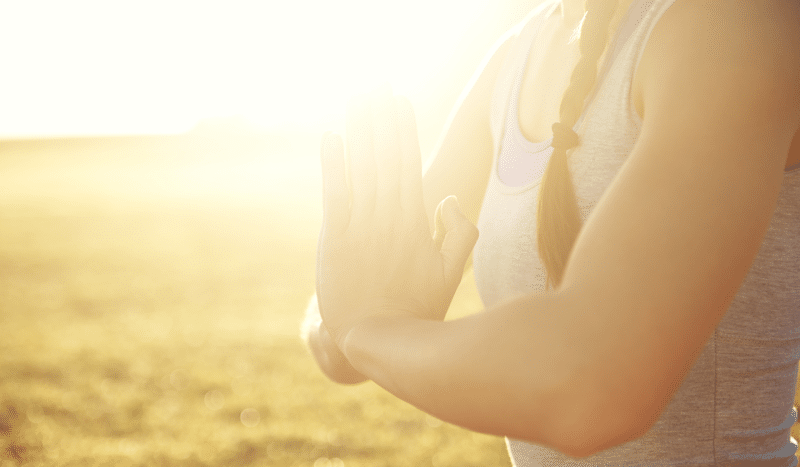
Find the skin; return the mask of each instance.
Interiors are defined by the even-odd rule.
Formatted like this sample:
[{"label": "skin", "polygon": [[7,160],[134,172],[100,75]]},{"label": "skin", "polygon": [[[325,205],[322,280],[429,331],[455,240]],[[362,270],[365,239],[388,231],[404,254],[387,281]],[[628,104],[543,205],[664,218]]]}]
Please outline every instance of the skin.
[{"label": "skin", "polygon": [[[531,52],[520,91],[520,103],[518,113],[521,131],[528,140],[534,142],[544,141],[552,136],[551,125],[559,119],[559,110],[562,98],[569,84],[571,75],[580,57],[579,42],[570,39],[585,13],[583,2],[562,1],[561,6],[552,20],[545,23],[540,30],[534,48]],[[609,30],[615,32],[633,0],[620,0],[610,23]],[[602,54],[598,63],[598,70],[606,57]]]},{"label": "skin", "polygon": [[[510,43],[502,41],[461,99],[431,165],[421,179],[418,174],[419,153],[410,105],[383,89],[350,106],[346,152],[341,138],[332,134],[323,143],[324,225],[320,240],[317,289],[324,323],[311,337],[330,358],[328,370],[352,369],[350,383],[367,377],[404,400],[441,419],[477,431],[516,438],[548,446],[575,457],[584,457],[643,435],[658,418],[727,309],[757,253],[775,206],[785,168],[800,162],[800,40],[798,7],[790,1],[754,2],[678,1],[664,14],[651,35],[634,78],[634,100],[644,125],[631,154],[593,211],[576,241],[560,287],[548,293],[515,297],[483,313],[447,322],[441,320],[476,237],[475,224],[491,166],[488,108],[491,86]],[[441,205],[440,242],[431,238],[429,222],[440,200],[454,193],[460,202]],[[574,1],[564,1],[563,31],[582,16]],[[522,126],[535,134],[538,122],[523,119]],[[542,69],[539,73],[564,73],[558,69]],[[548,79],[531,73],[524,80]],[[351,166],[348,186],[345,159]],[[523,93],[521,108],[531,103]]]}]

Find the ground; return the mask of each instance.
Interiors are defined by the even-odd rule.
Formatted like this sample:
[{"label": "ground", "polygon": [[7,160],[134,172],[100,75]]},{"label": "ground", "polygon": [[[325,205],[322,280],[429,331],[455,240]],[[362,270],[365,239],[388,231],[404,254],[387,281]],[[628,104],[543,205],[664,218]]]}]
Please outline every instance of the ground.
[{"label": "ground", "polygon": [[[375,385],[339,386],[325,379],[298,338],[299,323],[314,286],[315,241],[320,221],[320,175],[315,153],[319,134],[290,140],[308,142],[298,148],[275,136],[252,143],[248,134],[218,136],[210,133],[190,137],[11,142],[0,142],[0,466],[200,466],[425,467],[510,466],[502,438],[473,433],[442,422],[394,398]],[[481,305],[468,274],[452,305],[456,315],[480,311]]]},{"label": "ground", "polygon": [[[313,161],[177,161],[167,165],[150,160],[139,163],[117,155],[134,144],[93,145],[73,142],[41,146],[0,145],[0,466],[316,466],[510,466],[502,439],[474,433],[443,423],[396,399],[372,383],[341,387],[324,378],[297,336],[302,313],[313,290],[315,239],[319,225],[318,178]],[[474,292],[465,291],[457,299],[462,309],[479,309]]]}]

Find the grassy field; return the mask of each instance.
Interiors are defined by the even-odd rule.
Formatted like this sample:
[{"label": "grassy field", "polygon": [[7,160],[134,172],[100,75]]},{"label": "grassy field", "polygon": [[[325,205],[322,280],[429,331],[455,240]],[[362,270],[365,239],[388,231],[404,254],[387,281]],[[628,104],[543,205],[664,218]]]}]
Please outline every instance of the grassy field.
[{"label": "grassy field", "polygon": [[[443,423],[396,399],[371,383],[350,387],[335,385],[324,378],[297,337],[299,322],[313,287],[315,244],[320,215],[316,138],[308,138],[308,146],[289,148],[273,140],[250,146],[229,146],[213,138],[50,142],[0,145],[0,466],[415,466],[510,466],[502,439],[474,433]],[[456,315],[479,311],[480,305],[469,276],[453,301]],[[300,158],[258,155],[290,150]]]},{"label": "grassy field", "polygon": [[[65,142],[53,145],[0,145],[0,466],[352,466],[510,466],[502,440],[447,425],[396,399],[371,383],[350,387],[334,385],[319,372],[297,336],[298,325],[312,289],[315,240],[319,219],[319,176],[311,159],[261,162],[245,157],[232,161],[169,162],[138,156],[146,149],[135,144],[112,145]],[[479,309],[474,291],[465,290],[457,298],[463,311]]]}]

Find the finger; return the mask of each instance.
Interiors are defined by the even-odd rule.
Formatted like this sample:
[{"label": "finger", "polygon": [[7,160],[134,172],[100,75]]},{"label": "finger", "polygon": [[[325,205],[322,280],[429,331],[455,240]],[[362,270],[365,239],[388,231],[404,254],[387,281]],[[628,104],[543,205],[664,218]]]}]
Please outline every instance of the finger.
[{"label": "finger", "polygon": [[408,212],[418,211],[424,214],[424,209],[422,189],[422,180],[421,157],[416,124],[412,105],[409,100],[404,97],[397,97],[397,112],[401,159],[401,204],[404,210]]},{"label": "finger", "polygon": [[340,135],[329,132],[323,136],[321,154],[323,189],[323,229],[334,232],[341,232],[345,230],[349,222],[350,210],[350,197],[346,179],[346,172],[343,143]]},{"label": "finger", "polygon": [[347,156],[348,160],[352,195],[352,205],[351,216],[360,217],[366,217],[371,216],[374,208],[376,183],[375,164],[373,153],[371,113],[368,99],[364,95],[353,98],[348,106],[347,117]]},{"label": "finger", "polygon": [[400,150],[398,138],[396,111],[396,104],[390,87],[386,85],[378,89],[372,94],[371,105],[373,117],[373,144],[377,177],[376,196],[376,212],[392,218],[396,217],[397,211],[399,209],[401,168]]},{"label": "finger", "polygon": [[444,262],[445,281],[451,284],[459,284],[465,265],[478,237],[478,230],[462,213],[455,196],[450,196],[442,202],[442,219],[446,232],[440,251]]},{"label": "finger", "polygon": [[434,219],[435,229],[433,239],[437,250],[441,250],[442,244],[444,240],[446,232],[446,228],[443,221],[442,216],[442,209],[447,197],[438,204],[435,213]]}]

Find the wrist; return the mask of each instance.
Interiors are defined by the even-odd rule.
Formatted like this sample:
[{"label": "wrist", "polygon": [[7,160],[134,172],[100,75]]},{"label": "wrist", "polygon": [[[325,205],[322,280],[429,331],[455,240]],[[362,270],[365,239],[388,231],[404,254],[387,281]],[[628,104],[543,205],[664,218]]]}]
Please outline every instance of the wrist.
[{"label": "wrist", "polygon": [[368,380],[351,366],[332,339],[321,319],[316,294],[310,299],[301,328],[301,337],[321,371],[332,381],[342,384],[355,384]]},{"label": "wrist", "polygon": [[403,315],[375,315],[363,319],[348,329],[340,339],[337,344],[343,356],[350,364],[354,368],[369,379],[385,379],[388,375],[384,375],[389,361],[408,356],[403,354],[407,351],[402,344],[405,339],[401,338],[405,334],[405,330],[411,331],[414,322],[423,321],[413,316]]},{"label": "wrist", "polygon": [[333,381],[342,384],[357,384],[368,380],[352,366],[333,340],[324,324],[321,321],[310,337],[309,341],[309,345],[321,369],[326,376]]}]

